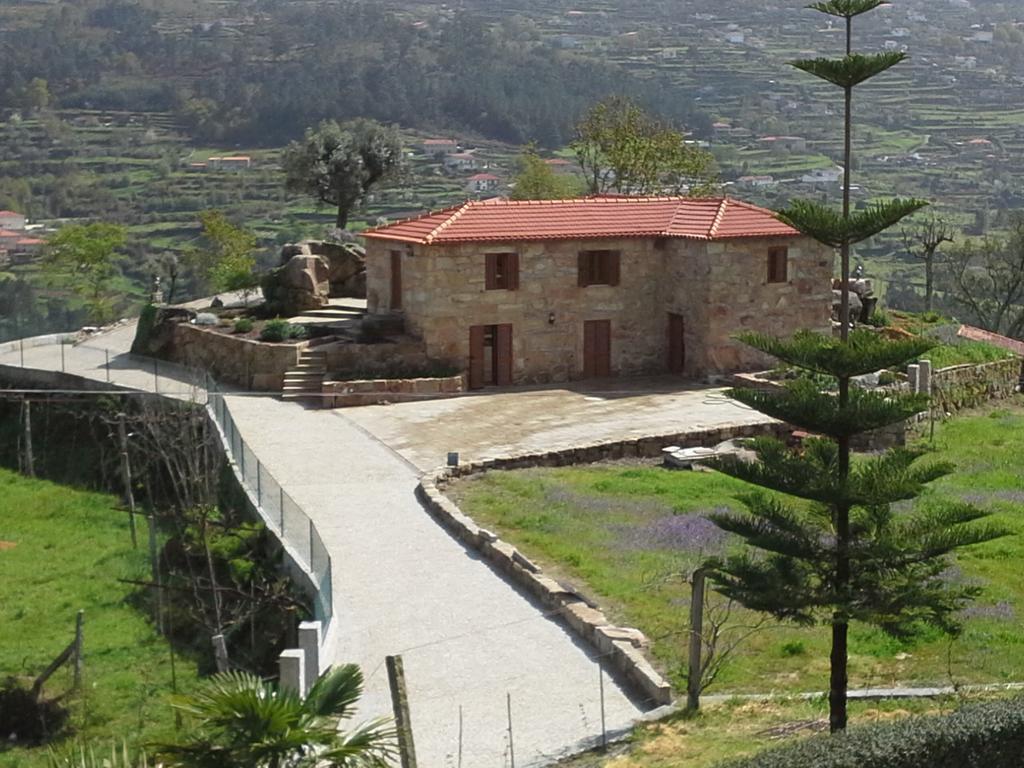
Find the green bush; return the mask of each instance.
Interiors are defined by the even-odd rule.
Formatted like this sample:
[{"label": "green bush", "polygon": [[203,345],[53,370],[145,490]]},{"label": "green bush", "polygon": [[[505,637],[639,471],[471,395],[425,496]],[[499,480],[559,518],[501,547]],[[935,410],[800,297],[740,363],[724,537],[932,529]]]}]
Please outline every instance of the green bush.
[{"label": "green bush", "polygon": [[282,342],[288,340],[297,340],[306,338],[306,329],[300,325],[294,325],[283,319],[276,318],[267,322],[260,334],[260,340],[270,342]]},{"label": "green bush", "polygon": [[898,375],[894,372],[890,370],[882,370],[879,375],[879,386],[889,386],[895,384],[899,379]]},{"label": "green bush", "polygon": [[245,317],[241,317],[234,320],[233,331],[235,333],[249,333],[253,328],[253,321],[250,319]]},{"label": "green bush", "polygon": [[897,722],[854,727],[839,735],[820,735],[749,757],[720,764],[723,768],[1020,768],[1024,751],[1024,698],[969,705],[950,715],[910,718]]},{"label": "green bush", "polygon": [[875,308],[866,322],[873,327],[887,327],[891,325],[891,319],[888,313],[884,309]]}]

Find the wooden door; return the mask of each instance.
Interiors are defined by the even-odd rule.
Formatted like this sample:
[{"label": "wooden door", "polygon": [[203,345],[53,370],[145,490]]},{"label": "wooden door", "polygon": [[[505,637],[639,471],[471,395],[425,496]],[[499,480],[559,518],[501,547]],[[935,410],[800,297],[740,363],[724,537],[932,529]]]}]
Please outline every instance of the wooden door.
[{"label": "wooden door", "polygon": [[494,362],[493,366],[494,378],[493,383],[498,386],[508,386],[512,384],[512,324],[502,324],[494,326]]},{"label": "wooden door", "polygon": [[485,350],[485,339],[487,326],[470,326],[470,337],[469,344],[470,348],[468,378],[468,389],[481,389],[485,384],[484,378]]},{"label": "wooden door", "polygon": [[611,320],[584,321],[583,375],[587,378],[607,377],[611,375]]},{"label": "wooden door", "polygon": [[402,253],[399,251],[390,251],[390,258],[391,285],[390,310],[398,310],[402,308]]},{"label": "wooden door", "polygon": [[668,313],[667,366],[670,373],[677,374],[682,374],[685,366],[685,355],[684,320],[682,314]]}]

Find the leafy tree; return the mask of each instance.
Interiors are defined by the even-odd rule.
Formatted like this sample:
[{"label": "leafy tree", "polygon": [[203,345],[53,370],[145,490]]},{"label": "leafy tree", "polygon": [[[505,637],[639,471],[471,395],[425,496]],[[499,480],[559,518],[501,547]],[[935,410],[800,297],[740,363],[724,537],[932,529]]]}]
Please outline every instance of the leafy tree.
[{"label": "leafy tree", "polygon": [[578,179],[559,175],[537,153],[533,147],[529,147],[518,160],[519,168],[513,184],[512,200],[536,200],[565,199],[578,196],[582,190]]},{"label": "leafy tree", "polygon": [[347,664],[332,669],[317,681],[305,699],[249,674],[233,672],[215,675],[196,693],[175,703],[176,708],[194,720],[194,727],[188,740],[179,745],[166,745],[161,748],[166,764],[180,768],[387,768],[395,755],[393,731],[384,720],[374,720],[349,730],[339,730],[339,720],[350,718],[363,689],[363,676],[357,665]]},{"label": "leafy tree", "polygon": [[310,194],[323,203],[335,206],[337,210],[336,225],[340,230],[345,228],[351,211],[375,184],[397,173],[403,165],[402,146],[397,130],[367,119],[360,119],[341,124],[333,121],[322,122],[316,129],[308,129],[303,140],[291,143],[284,152],[283,163],[286,175],[286,186],[289,190]]},{"label": "leafy tree", "polygon": [[760,439],[753,443],[757,460],[749,463],[735,458],[717,461],[718,469],[761,487],[802,500],[801,505],[758,491],[743,497],[745,512],[714,515],[715,524],[743,538],[752,550],[709,563],[720,591],[750,608],[804,624],[824,623],[831,627],[829,703],[831,731],[843,730],[847,724],[848,632],[851,620],[871,624],[902,638],[928,626],[955,633],[957,611],[975,590],[951,584],[942,578],[949,554],[959,547],[986,541],[1005,533],[991,525],[974,523],[986,515],[964,503],[929,501],[910,512],[901,512],[892,505],[917,497],[930,482],[952,471],[950,466],[937,463],[919,465],[919,450],[893,449],[878,457],[852,462],[852,437],[898,423],[927,408],[927,397],[913,394],[884,394],[850,387],[853,377],[905,363],[933,347],[932,341],[917,337],[893,342],[869,330],[849,330],[849,246],[881,232],[924,204],[915,200],[895,200],[874,204],[854,213],[850,211],[852,100],[853,87],[899,63],[905,54],[862,55],[851,52],[852,19],[883,4],[883,0],[827,0],[811,7],[846,22],[846,56],[837,60],[823,58],[793,62],[796,67],[843,88],[845,99],[845,169],[842,212],[809,201],[796,201],[779,217],[820,242],[841,250],[843,328],[839,339],[805,331],[786,341],[755,333],[741,336],[743,342],[817,377],[832,377],[839,393],[826,392],[808,375],[779,392],[732,390],[730,396],[766,414],[821,436],[806,441],[802,449],[790,449],[778,440]]},{"label": "leafy tree", "polygon": [[126,231],[123,226],[106,223],[65,226],[49,239],[42,262],[45,279],[55,287],[65,289],[76,295],[87,311],[90,321],[98,324],[108,322],[112,317],[114,308],[113,304],[112,283],[117,275],[116,259],[119,250],[125,246]]},{"label": "leafy tree", "polygon": [[944,243],[951,243],[955,240],[952,227],[942,218],[932,214],[911,228],[903,230],[903,240],[905,249],[911,256],[924,262],[926,287],[925,294],[925,312],[933,311],[934,280],[934,271],[939,247]]},{"label": "leafy tree", "polygon": [[576,137],[571,146],[584,173],[589,193],[596,194],[611,192],[627,194],[649,194],[659,192],[678,194],[687,189],[694,195],[706,194],[712,189],[715,176],[713,155],[687,143],[684,134],[652,116],[631,100],[620,97],[613,97],[595,104],[576,127]]},{"label": "leafy tree", "polygon": [[209,287],[216,291],[248,290],[254,286],[256,280],[254,251],[258,241],[252,233],[231,223],[221,211],[212,210],[203,212],[199,215],[203,238],[206,242],[206,249],[191,249],[186,255],[187,260],[197,269]]},{"label": "leafy tree", "polygon": [[1018,213],[1012,217],[1010,235],[1005,239],[987,237],[975,242],[969,241],[952,251],[949,260],[949,297],[967,313],[971,321],[988,330],[1013,337],[1024,339],[1024,216]]}]

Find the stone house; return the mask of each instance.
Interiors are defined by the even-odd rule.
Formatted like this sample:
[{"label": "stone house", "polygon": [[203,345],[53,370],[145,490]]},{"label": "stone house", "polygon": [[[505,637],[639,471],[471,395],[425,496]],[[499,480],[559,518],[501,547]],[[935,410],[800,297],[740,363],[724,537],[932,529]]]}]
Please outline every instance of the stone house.
[{"label": "stone house", "polygon": [[628,197],[603,196],[559,201],[477,200],[416,218],[365,231],[368,312],[375,315],[401,314],[407,333],[422,339],[428,357],[468,370],[469,387],[562,381],[620,375],[671,373],[695,379],[765,366],[768,360],[732,337],[744,329],[786,336],[800,329],[830,330],[833,252],[777,220],[771,212],[730,198]]}]

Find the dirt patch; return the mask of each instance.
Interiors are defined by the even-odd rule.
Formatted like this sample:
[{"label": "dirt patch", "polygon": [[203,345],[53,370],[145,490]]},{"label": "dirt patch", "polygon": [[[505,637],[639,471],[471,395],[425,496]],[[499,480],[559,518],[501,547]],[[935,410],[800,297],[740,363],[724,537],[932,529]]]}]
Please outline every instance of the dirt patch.
[{"label": "dirt patch", "polygon": [[17,543],[15,542],[0,540],[0,551],[10,550],[16,547]]}]

